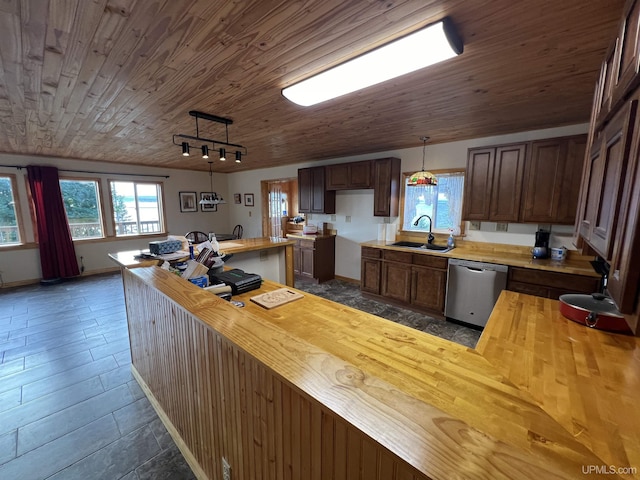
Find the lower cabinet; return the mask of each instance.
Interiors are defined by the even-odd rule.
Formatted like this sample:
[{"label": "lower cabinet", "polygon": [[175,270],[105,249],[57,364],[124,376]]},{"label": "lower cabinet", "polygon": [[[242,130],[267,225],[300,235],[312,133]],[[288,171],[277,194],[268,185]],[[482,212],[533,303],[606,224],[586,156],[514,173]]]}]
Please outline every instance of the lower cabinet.
[{"label": "lower cabinet", "polygon": [[507,286],[507,290],[553,299],[558,299],[560,295],[571,293],[589,294],[601,291],[602,286],[600,278],[596,277],[587,276],[514,267],[509,267]]},{"label": "lower cabinet", "polygon": [[434,256],[427,254],[415,254],[408,252],[362,247],[361,268],[361,291],[377,295],[392,300],[397,303],[433,313],[443,314],[446,290],[447,268],[448,262],[447,258]]},{"label": "lower cabinet", "polygon": [[323,282],[335,278],[335,236],[327,236],[308,240],[302,239],[297,239],[293,248],[294,252],[294,273],[299,277],[318,282]]}]

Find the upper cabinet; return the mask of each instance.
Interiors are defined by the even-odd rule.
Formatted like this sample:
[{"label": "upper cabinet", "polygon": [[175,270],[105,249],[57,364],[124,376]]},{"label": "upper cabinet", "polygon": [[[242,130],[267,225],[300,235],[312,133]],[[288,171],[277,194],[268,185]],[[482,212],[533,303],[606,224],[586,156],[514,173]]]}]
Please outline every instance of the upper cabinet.
[{"label": "upper cabinet", "polygon": [[372,160],[330,165],[326,166],[326,190],[367,189],[373,188],[372,179]]},{"label": "upper cabinet", "polygon": [[320,213],[331,214],[335,213],[335,191],[327,191],[325,188],[325,167],[314,167],[310,168],[298,169],[298,184],[299,212],[304,213]]},{"label": "upper cabinet", "polygon": [[463,216],[464,220],[476,220],[502,222],[517,222],[519,218],[519,210],[526,149],[526,144],[514,144],[487,148],[469,149],[465,185]]},{"label": "upper cabinet", "polygon": [[376,159],[373,164],[374,180],[374,216],[378,216],[389,217],[398,216],[399,208],[399,204],[401,173],[401,162],[399,158],[388,157],[390,158]]},{"label": "upper cabinet", "polygon": [[360,189],[374,189],[374,216],[380,216],[389,217],[398,215],[401,177],[400,167],[401,163],[399,158],[388,157],[379,159],[346,163],[329,165],[321,167],[298,169],[299,195],[299,211],[303,213],[335,213],[335,190]]},{"label": "upper cabinet", "polygon": [[463,216],[464,220],[504,222],[565,224],[574,224],[578,201],[581,175],[588,135],[577,136],[548,139],[524,143],[469,149],[465,183],[465,190]]},{"label": "upper cabinet", "polygon": [[574,224],[577,210],[581,176],[585,154],[587,139],[587,135],[573,136],[532,142],[525,168],[523,200],[520,220],[524,223]]}]

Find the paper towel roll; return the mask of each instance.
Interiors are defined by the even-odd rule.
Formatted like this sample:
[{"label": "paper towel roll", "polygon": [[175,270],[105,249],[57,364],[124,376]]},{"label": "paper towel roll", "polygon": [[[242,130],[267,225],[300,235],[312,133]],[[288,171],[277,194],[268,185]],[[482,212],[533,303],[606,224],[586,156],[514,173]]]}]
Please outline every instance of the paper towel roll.
[{"label": "paper towel roll", "polygon": [[386,239],[386,224],[378,224],[378,235],[377,239],[381,241],[385,241]]},{"label": "paper towel roll", "polygon": [[397,224],[387,224],[386,227],[386,241],[389,242],[393,242],[396,240]]}]

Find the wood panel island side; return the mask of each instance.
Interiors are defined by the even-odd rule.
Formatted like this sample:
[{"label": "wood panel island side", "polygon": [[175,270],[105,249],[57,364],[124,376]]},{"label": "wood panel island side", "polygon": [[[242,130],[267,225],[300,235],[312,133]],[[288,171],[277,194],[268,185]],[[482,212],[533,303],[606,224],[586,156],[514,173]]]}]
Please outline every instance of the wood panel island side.
[{"label": "wood panel island side", "polygon": [[[619,411],[631,417],[621,418],[610,412],[606,419],[585,421],[582,435],[577,435],[554,410],[512,376],[519,366],[510,364],[510,372],[496,367],[479,352],[301,291],[303,298],[267,311],[250,301],[250,297],[283,287],[267,280],[260,289],[233,298],[245,301],[245,308],[236,307],[178,277],[156,267],[123,269],[123,275],[134,373],[198,478],[222,479],[223,457],[231,467],[233,479],[382,479],[525,478],[598,478],[600,474],[584,475],[589,465],[639,466],[638,415],[626,407]],[[548,313],[550,300],[509,292],[506,305],[497,304],[491,338],[505,332],[497,352],[508,350],[513,315],[500,316],[500,310],[519,312],[519,322],[529,321],[526,334],[535,333],[536,317]],[[618,351],[609,346],[607,355],[617,353],[616,365],[624,365],[625,395],[638,385],[639,344],[636,337],[615,336]],[[601,392],[596,385],[588,394],[611,402],[611,412],[617,412],[615,394]],[[540,367],[524,361],[520,373],[525,376]],[[557,410],[572,409],[563,396],[556,399]],[[565,363],[564,377],[582,377]],[[619,471],[605,478],[634,478]],[[577,347],[557,341],[553,346],[566,349]],[[606,388],[623,388],[609,381]]]}]

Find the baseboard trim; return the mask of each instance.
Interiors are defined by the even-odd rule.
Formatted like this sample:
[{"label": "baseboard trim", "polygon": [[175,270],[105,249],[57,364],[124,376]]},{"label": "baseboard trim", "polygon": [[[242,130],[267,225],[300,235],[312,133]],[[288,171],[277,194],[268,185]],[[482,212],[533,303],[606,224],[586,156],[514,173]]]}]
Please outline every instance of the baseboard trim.
[{"label": "baseboard trim", "polygon": [[360,280],[347,277],[339,276],[340,275],[335,275],[335,278],[342,281],[353,284],[360,285]]},{"label": "baseboard trim", "polygon": [[133,364],[131,364],[131,371],[133,376],[140,386],[172,438],[198,480],[209,480],[209,478],[201,467],[196,459],[171,421],[154,395]]},{"label": "baseboard trim", "polygon": [[[98,275],[109,273],[114,273],[120,271],[120,267],[116,266],[117,267],[109,267],[107,268],[83,272],[80,276],[72,278],[68,280],[75,280],[80,279],[83,277]],[[1,289],[12,288],[31,285],[37,284],[41,284],[41,279],[30,279],[18,281],[10,282],[4,282],[0,288]]]}]

